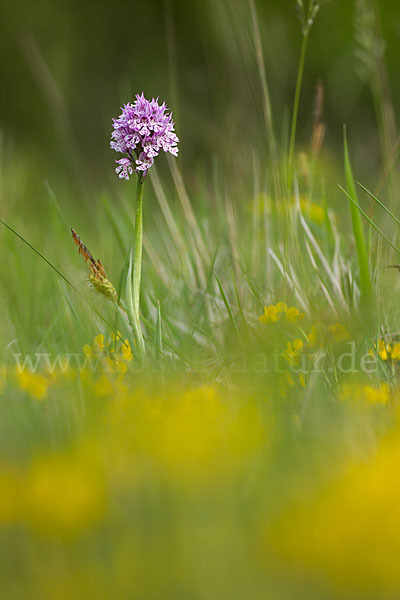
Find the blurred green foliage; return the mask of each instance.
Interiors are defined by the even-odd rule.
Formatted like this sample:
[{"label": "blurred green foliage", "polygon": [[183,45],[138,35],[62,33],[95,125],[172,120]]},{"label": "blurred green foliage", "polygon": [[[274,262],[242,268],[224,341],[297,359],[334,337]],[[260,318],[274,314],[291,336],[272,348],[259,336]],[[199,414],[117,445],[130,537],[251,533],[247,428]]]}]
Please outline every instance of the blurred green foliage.
[{"label": "blurred green foliage", "polygon": [[[262,128],[262,96],[257,71],[249,4],[246,0],[152,0],[146,3],[135,1],[115,3],[103,1],[95,3],[84,0],[40,0],[34,3],[19,0],[1,3],[0,65],[2,80],[0,99],[0,127],[8,142],[14,140],[16,151],[33,153],[42,172],[83,160],[94,176],[106,165],[111,177],[112,169],[108,146],[111,118],[117,114],[121,103],[129,101],[138,90],[165,99],[175,112],[178,131],[182,139],[182,162],[191,169],[195,159],[214,153],[223,161],[234,143],[244,149],[265,145],[265,132]],[[313,98],[317,80],[322,79],[325,86],[325,120],[328,126],[327,143],[335,146],[341,143],[342,123],[351,123],[350,138],[358,139],[361,162],[368,169],[380,160],[373,106],[367,84],[356,73],[355,2],[351,0],[330,0],[322,6],[311,35],[300,109],[299,140],[307,143],[311,134]],[[267,73],[277,128],[281,130],[291,111],[301,39],[301,31],[295,8],[295,0],[257,0],[257,6]],[[388,72],[395,75],[398,62],[398,38],[400,34],[400,7],[397,0],[378,0],[375,4],[386,45]],[[400,83],[391,77],[391,88],[395,106],[400,94]]]}]

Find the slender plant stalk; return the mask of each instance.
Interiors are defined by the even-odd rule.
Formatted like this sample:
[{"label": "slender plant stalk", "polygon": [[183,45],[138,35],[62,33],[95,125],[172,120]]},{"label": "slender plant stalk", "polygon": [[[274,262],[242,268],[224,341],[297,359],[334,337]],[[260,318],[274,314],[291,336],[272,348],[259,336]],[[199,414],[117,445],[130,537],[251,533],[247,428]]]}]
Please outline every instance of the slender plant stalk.
[{"label": "slender plant stalk", "polygon": [[295,141],[296,137],[298,113],[299,109],[300,96],[302,84],[306,54],[309,36],[309,28],[306,28],[303,34],[303,38],[299,63],[296,86],[293,110],[291,129],[289,150],[288,171],[288,194],[291,195],[291,190],[293,181],[294,161]]},{"label": "slender plant stalk", "polygon": [[[285,214],[285,220],[284,259],[284,269],[286,274],[288,272],[289,256],[289,242],[291,235],[291,225],[289,217],[292,192],[294,166],[294,156],[298,114],[300,97],[305,61],[309,32],[309,27],[303,31],[303,38],[297,77],[294,103],[290,139],[288,165],[287,196],[284,204]],[[285,298],[286,296],[286,290],[287,280],[285,277]]]},{"label": "slender plant stalk", "polygon": [[138,174],[136,201],[135,231],[134,246],[133,281],[133,325],[137,346],[138,353],[142,359],[145,357],[145,349],[143,336],[140,323],[140,298],[141,276],[143,225],[143,198],[144,178],[142,173]]},{"label": "slender plant stalk", "polygon": [[[356,208],[364,217],[367,221],[388,244],[400,255],[400,249],[392,241],[375,223],[369,216],[352,197],[340,184],[339,189],[345,194],[350,201]],[[398,265],[393,265],[396,266]]]},{"label": "slender plant stalk", "polygon": [[264,61],[258,17],[254,0],[249,0],[252,20],[255,47],[257,64],[259,75],[263,92],[264,104],[264,113],[267,130],[269,147],[269,151],[272,163],[272,169],[274,180],[275,193],[278,198],[281,194],[281,184],[279,176],[278,153],[273,120],[269,89]]},{"label": "slender plant stalk", "polygon": [[349,155],[346,130],[344,127],[344,149],[345,171],[347,193],[351,200],[350,205],[350,210],[353,230],[359,266],[361,299],[364,304],[368,303],[372,294],[372,289],[368,256],[368,251],[363,228],[354,180]]},{"label": "slender plant stalk", "polygon": [[[289,217],[291,199],[293,192],[292,188],[293,184],[295,143],[296,139],[297,123],[302,83],[309,35],[311,25],[308,18],[302,24],[303,37],[299,62],[294,101],[290,136],[288,162],[287,179],[287,194],[284,204],[285,218],[284,261],[284,269],[286,274],[289,262],[289,242],[291,235],[291,225]],[[309,16],[311,10],[312,2],[310,2],[308,12]],[[285,289],[288,280],[285,277]],[[286,296],[286,288],[285,290],[285,298]]]}]

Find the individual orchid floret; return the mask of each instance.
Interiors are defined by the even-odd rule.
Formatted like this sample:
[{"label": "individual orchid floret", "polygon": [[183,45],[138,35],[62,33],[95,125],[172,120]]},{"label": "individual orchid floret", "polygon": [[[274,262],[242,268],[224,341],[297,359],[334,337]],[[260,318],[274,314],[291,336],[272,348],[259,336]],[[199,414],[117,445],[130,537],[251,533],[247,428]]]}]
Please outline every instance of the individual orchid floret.
[{"label": "individual orchid floret", "polygon": [[116,168],[116,172],[119,176],[119,178],[123,178],[127,180],[129,180],[129,176],[133,174],[133,168],[132,168],[130,159],[126,158],[121,158],[123,159],[116,160],[116,162],[119,166]]}]

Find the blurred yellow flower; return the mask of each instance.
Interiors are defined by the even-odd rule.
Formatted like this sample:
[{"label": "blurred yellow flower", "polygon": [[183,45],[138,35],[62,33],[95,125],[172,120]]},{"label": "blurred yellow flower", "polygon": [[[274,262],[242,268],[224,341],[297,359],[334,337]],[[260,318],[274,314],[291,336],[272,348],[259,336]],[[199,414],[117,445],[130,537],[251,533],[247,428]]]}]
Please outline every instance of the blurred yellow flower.
[{"label": "blurred yellow flower", "polygon": [[293,349],[298,352],[301,351],[304,345],[303,341],[300,339],[295,339],[293,342]]},{"label": "blurred yellow flower", "polygon": [[101,397],[110,396],[119,397],[126,391],[126,387],[123,382],[122,373],[118,375],[113,375],[114,371],[106,373],[103,373],[96,379],[92,382],[92,388],[95,395]]},{"label": "blurred yellow flower", "polygon": [[378,351],[378,356],[384,361],[391,360],[396,361],[400,360],[400,342],[392,343],[394,342],[387,342],[383,339],[379,339],[377,344],[374,344],[374,349],[372,349],[368,352],[373,355]]},{"label": "blurred yellow flower", "polygon": [[112,343],[106,343],[103,334],[95,336],[92,347],[87,344],[83,345],[83,352],[85,356],[91,359],[95,358],[98,359],[98,363],[102,368],[104,372],[111,373],[121,373],[123,374],[127,372],[127,363],[131,362],[134,358],[128,338],[123,340],[121,335],[118,331],[117,334],[112,333]]},{"label": "blurred yellow flower", "polygon": [[292,375],[289,371],[286,370],[281,373],[280,380],[280,395],[282,398],[286,398],[287,396],[288,389],[295,386],[295,382]]},{"label": "blurred yellow flower", "polygon": [[383,361],[392,360],[400,360],[400,342],[393,343],[387,342],[383,339],[378,340],[378,344],[374,344],[375,350],[370,349],[369,354],[375,354],[376,350],[378,351],[378,355]]},{"label": "blurred yellow flower", "polygon": [[316,223],[319,224],[323,223],[325,219],[325,212],[323,207],[313,202],[310,202],[307,198],[301,197],[300,200],[300,207],[303,214]]},{"label": "blurred yellow flower", "polygon": [[25,498],[22,504],[22,519],[32,526],[40,533],[61,536],[69,536],[74,535],[98,522],[104,513],[106,504],[104,481],[99,471],[91,461],[85,462],[85,457],[82,453],[75,458],[61,455],[45,455],[35,458],[26,476],[25,489]]},{"label": "blurred yellow flower", "polygon": [[305,312],[301,313],[298,308],[293,307],[291,307],[287,309],[286,316],[286,320],[291,323],[295,323],[305,317]]},{"label": "blurred yellow flower", "polygon": [[[382,359],[380,360],[386,361],[390,358],[391,350],[391,346],[390,344],[385,342],[385,340],[378,340],[378,345],[374,344],[374,346],[378,353],[378,356]],[[370,355],[376,353],[372,350],[369,351]]]},{"label": "blurred yellow flower", "polygon": [[276,304],[276,310],[279,314],[284,313],[286,313],[288,309],[286,303],[285,303],[281,301]]},{"label": "blurred yellow flower", "polygon": [[275,305],[264,306],[264,314],[259,317],[259,321],[263,323],[274,323],[278,321],[285,315],[287,323],[295,323],[305,317],[305,312],[301,313],[297,308],[293,307],[288,308],[285,302],[279,302]]},{"label": "blurred yellow flower", "polygon": [[[280,214],[286,214],[286,206],[284,201],[280,200],[277,202],[271,198],[265,193],[260,193],[251,200],[251,210],[255,213],[260,215],[273,213]],[[311,201],[310,199],[305,196],[300,196],[300,208],[303,215],[318,224],[324,223],[325,217],[325,213],[324,209],[321,205]],[[296,210],[297,201],[293,195],[289,208],[291,212]]]},{"label": "blurred yellow flower", "polygon": [[338,398],[342,401],[367,405],[388,405],[391,399],[391,393],[389,384],[386,382],[380,382],[376,387],[369,385],[354,381],[342,383],[339,392]]},{"label": "blurred yellow flower", "polygon": [[94,353],[91,347],[87,344],[86,343],[83,347],[83,351],[84,355],[90,358],[94,357]]},{"label": "blurred yellow flower", "polygon": [[333,338],[335,342],[342,342],[350,340],[350,335],[345,326],[340,323],[339,323],[334,324],[329,326],[329,331]]},{"label": "blurred yellow flower", "polygon": [[278,313],[277,309],[274,305],[270,305],[269,307],[265,306],[264,309],[264,314],[259,317],[259,321],[263,323],[276,322],[280,319],[280,313]]},{"label": "blurred yellow flower", "polygon": [[283,513],[277,524],[266,532],[268,545],[272,539],[274,554],[285,560],[286,573],[300,569],[304,576],[311,575],[326,578],[339,589],[337,597],[342,597],[341,591],[347,590],[346,597],[397,598],[400,587],[400,571],[398,565],[398,558],[400,554],[400,479],[397,475],[400,458],[400,435],[398,431],[394,436],[381,443],[375,455],[362,465],[344,465],[343,474],[311,495],[308,488],[300,503],[295,502]]},{"label": "blurred yellow flower", "polygon": [[121,346],[121,357],[124,361],[129,362],[133,361],[133,356],[130,344],[129,343],[128,339],[125,339],[122,345]]},{"label": "blurred yellow flower", "polygon": [[302,339],[296,339],[292,342],[288,342],[286,349],[283,355],[284,357],[291,365],[298,364],[298,358],[301,351],[304,345]]},{"label": "blurred yellow flower", "polygon": [[51,383],[50,379],[41,373],[34,373],[26,369],[22,370],[16,368],[16,379],[19,387],[35,399],[42,400],[46,399],[49,387]]},{"label": "blurred yellow flower", "polygon": [[307,337],[309,342],[312,347],[315,347],[317,344],[317,329],[315,325],[312,325],[311,331],[308,335]]},{"label": "blurred yellow flower", "polygon": [[94,350],[98,353],[103,352],[105,348],[105,344],[104,335],[102,334],[98,334],[94,339],[93,346]]},{"label": "blurred yellow flower", "polygon": [[384,382],[375,387],[371,386],[364,386],[363,391],[365,395],[366,399],[369,404],[381,404],[386,405],[390,403],[391,397],[390,388],[388,383]]},{"label": "blurred yellow flower", "polygon": [[225,397],[213,386],[202,386],[185,390],[171,389],[164,398],[149,398],[141,392],[125,395],[121,402],[110,406],[109,422],[112,436],[117,432],[117,441],[126,449],[132,448],[140,463],[145,459],[146,469],[150,469],[153,474],[157,473],[161,480],[186,491],[197,490],[199,487],[221,485],[239,473],[249,461],[268,441],[265,424],[260,418],[257,407],[251,403],[240,406],[232,401],[232,395]]},{"label": "blurred yellow flower", "polygon": [[49,453],[34,457],[30,466],[26,469],[0,465],[0,524],[5,525],[20,524],[31,527],[39,534],[60,537],[71,537],[98,522],[105,512],[106,503],[104,479],[99,468],[98,460],[93,460],[81,449],[76,456],[58,455]]}]

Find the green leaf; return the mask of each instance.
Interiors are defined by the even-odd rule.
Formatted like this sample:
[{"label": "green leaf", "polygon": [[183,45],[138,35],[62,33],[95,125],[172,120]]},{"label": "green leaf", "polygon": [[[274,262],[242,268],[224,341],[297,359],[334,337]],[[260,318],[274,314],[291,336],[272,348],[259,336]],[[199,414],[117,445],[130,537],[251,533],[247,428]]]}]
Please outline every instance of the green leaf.
[{"label": "green leaf", "polygon": [[361,297],[363,302],[368,301],[371,296],[372,290],[367,249],[362,223],[353,175],[349,155],[348,149],[346,128],[344,128],[344,155],[347,195],[351,202],[349,203],[352,223],[353,233],[356,245],[359,268]]},{"label": "green leaf", "polygon": [[396,252],[400,254],[400,250],[386,235],[374,222],[352,197],[346,192],[343,187],[339,185],[339,189],[343,192],[354,205],[356,208],[364,217],[369,223],[381,236]]}]

